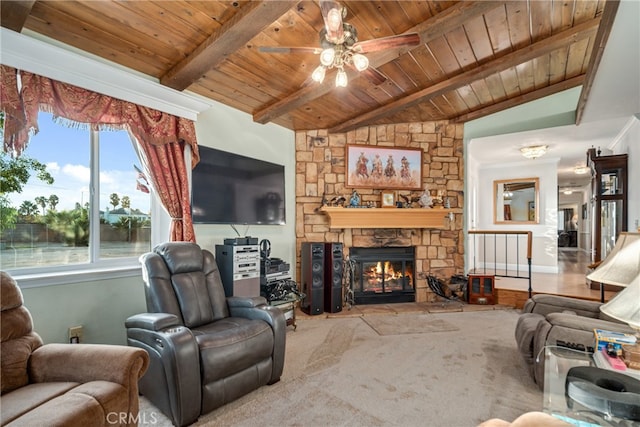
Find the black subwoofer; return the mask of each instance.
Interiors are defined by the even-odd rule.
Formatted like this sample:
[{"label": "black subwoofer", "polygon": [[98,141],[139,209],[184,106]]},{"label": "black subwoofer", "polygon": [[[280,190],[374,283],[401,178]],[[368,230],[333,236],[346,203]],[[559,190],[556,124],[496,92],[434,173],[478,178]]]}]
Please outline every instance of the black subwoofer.
[{"label": "black subwoofer", "polygon": [[302,310],[306,313],[312,315],[322,314],[324,310],[324,243],[320,242],[303,242],[301,246],[301,286],[306,296],[301,305]]},{"label": "black subwoofer", "polygon": [[325,243],[324,251],[325,253],[324,276],[324,311],[331,313],[336,313],[342,311],[342,290],[343,268],[343,247],[342,243]]}]

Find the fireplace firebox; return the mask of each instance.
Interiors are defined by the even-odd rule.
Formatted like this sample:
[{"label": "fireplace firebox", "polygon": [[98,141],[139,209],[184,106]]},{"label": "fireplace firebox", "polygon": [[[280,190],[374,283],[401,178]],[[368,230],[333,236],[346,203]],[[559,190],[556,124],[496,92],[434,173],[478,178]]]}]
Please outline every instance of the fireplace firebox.
[{"label": "fireplace firebox", "polygon": [[415,302],[415,281],[414,277],[415,247],[384,247],[374,248],[352,247],[349,252],[350,260],[353,266],[352,283],[353,296],[355,304],[373,304],[407,302]]}]

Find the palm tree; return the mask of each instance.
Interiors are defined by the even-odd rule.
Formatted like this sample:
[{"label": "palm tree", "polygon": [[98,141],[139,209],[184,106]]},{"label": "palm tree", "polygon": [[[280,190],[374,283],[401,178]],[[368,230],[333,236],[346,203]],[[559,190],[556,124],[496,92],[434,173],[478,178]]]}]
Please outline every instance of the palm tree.
[{"label": "palm tree", "polygon": [[52,196],[51,194],[48,200],[49,205],[49,209],[55,211],[56,209],[57,204],[59,203],[59,199],[57,195],[53,194]]},{"label": "palm tree", "polygon": [[120,199],[117,193],[112,193],[110,196],[110,204],[114,205],[113,206],[114,211],[116,208],[120,203]]},{"label": "palm tree", "polygon": [[123,196],[120,202],[123,208],[125,209],[129,209],[130,207],[131,202],[129,196]]},{"label": "palm tree", "polygon": [[35,200],[36,204],[40,206],[42,210],[42,214],[44,217],[46,213],[45,209],[47,205],[48,201],[49,200],[45,197],[43,196],[39,196],[35,198]]},{"label": "palm tree", "polygon": [[27,200],[22,203],[18,209],[18,214],[22,217],[28,222],[33,221],[33,217],[38,214],[39,210],[37,205],[30,201]]}]

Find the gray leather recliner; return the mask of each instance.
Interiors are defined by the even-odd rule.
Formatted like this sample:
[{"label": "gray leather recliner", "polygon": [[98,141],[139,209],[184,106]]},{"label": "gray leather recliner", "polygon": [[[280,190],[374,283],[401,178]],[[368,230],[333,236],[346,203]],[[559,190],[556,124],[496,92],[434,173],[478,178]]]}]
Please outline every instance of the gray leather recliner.
[{"label": "gray leather recliner", "polygon": [[546,346],[559,346],[572,348],[581,351],[593,351],[595,346],[595,338],[594,329],[600,329],[633,334],[633,330],[627,325],[607,316],[600,311],[601,302],[590,301],[556,295],[538,294],[527,300],[516,325],[515,336],[519,352],[528,366],[531,376],[541,390],[544,386],[545,359],[544,350]]},{"label": "gray leather recliner", "polygon": [[128,345],[145,349],[150,354],[150,367],[140,383],[140,393],[146,397],[178,426],[192,424],[200,416],[266,384],[273,384],[280,379],[284,364],[286,325],[284,315],[279,309],[267,305],[263,297],[226,297],[214,255],[192,242],[171,242],[159,245],[140,258],[142,267],[148,313],[131,316],[126,321]]}]

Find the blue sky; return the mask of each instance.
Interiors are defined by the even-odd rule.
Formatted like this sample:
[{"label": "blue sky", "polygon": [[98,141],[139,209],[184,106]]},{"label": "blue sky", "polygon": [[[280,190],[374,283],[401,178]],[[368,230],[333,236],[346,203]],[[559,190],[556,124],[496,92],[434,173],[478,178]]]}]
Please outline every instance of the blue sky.
[{"label": "blue sky", "polygon": [[[50,186],[32,177],[21,193],[9,194],[12,204],[17,207],[25,200],[34,201],[35,197],[41,196],[48,197],[53,193],[59,197],[58,211],[72,209],[76,203],[84,203],[88,202],[90,172],[89,165],[90,145],[89,141],[90,135],[88,130],[71,128],[64,124],[54,123],[49,113],[40,113],[38,123],[40,131],[31,138],[24,155],[34,158],[47,165],[47,169],[56,181]],[[116,192],[121,198],[126,195],[131,199],[131,207],[148,213],[150,208],[149,195],[136,189],[136,179],[138,174],[132,165],[141,166],[126,131],[101,131],[100,136],[100,209],[113,209],[109,202],[109,195]]]}]

